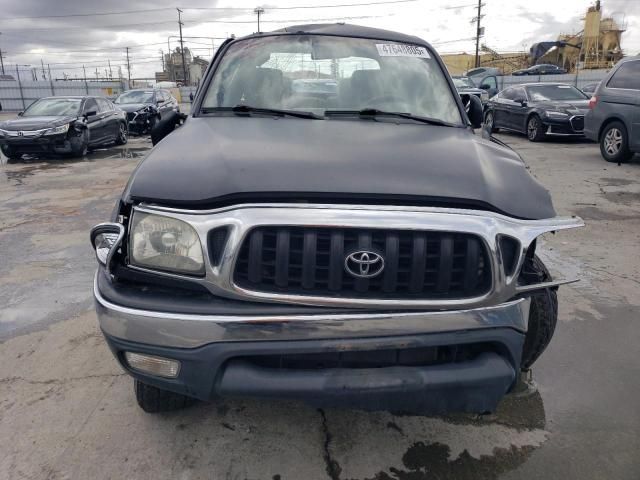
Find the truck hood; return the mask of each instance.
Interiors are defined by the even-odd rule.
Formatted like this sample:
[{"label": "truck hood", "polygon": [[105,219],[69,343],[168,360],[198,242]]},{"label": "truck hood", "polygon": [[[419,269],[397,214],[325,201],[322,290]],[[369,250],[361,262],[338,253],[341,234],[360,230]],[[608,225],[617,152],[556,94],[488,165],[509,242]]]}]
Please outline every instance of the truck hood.
[{"label": "truck hood", "polygon": [[0,128],[5,130],[16,131],[24,130],[29,131],[55,127],[69,123],[77,119],[75,116],[25,116],[3,122],[0,123]]},{"label": "truck hood", "polygon": [[411,204],[450,203],[497,211],[514,217],[530,219],[549,218],[555,216],[549,192],[529,174],[520,158],[514,151],[483,139],[466,129],[419,124],[364,120],[314,120],[262,117],[224,117],[190,117],[185,125],[162,140],[137,167],[124,193],[125,202],[143,201],[195,208],[211,207],[232,201],[276,200],[286,195],[291,199],[326,198],[327,204],[336,199],[355,198]]}]

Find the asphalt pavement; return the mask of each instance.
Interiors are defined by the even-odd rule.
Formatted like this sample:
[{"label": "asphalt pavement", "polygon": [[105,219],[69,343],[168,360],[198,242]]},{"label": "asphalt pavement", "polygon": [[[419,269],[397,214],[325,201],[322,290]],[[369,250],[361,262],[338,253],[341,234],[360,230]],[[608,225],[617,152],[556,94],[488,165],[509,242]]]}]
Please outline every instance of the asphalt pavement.
[{"label": "asphalt pavement", "polygon": [[93,309],[91,291],[95,263],[88,239],[89,227],[107,219],[130,174],[151,145],[147,139],[134,138],[126,146],[97,150],[78,160],[32,158],[10,163],[0,157],[0,478],[101,479],[375,479],[379,480],[458,479],[640,479],[640,254],[640,158],[621,166],[604,162],[595,144],[577,141],[532,143],[517,135],[499,135],[521,154],[534,175],[551,190],[559,215],[581,215],[587,227],[544,237],[542,255],[553,273],[580,277],[582,282],[560,288],[560,319],[553,342],[534,367],[532,384],[505,399],[496,415],[482,416],[423,417],[333,409],[318,410],[294,401],[228,399],[170,414],[148,415],[136,406],[130,378],[122,373],[102,338]]}]

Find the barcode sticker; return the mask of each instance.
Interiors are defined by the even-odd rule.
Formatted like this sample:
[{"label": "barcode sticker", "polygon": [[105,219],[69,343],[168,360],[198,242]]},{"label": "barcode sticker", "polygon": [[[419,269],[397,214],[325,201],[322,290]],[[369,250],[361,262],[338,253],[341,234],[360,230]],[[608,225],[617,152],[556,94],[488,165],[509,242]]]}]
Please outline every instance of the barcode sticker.
[{"label": "barcode sticker", "polygon": [[431,58],[425,47],[407,44],[376,44],[379,56],[404,57]]}]

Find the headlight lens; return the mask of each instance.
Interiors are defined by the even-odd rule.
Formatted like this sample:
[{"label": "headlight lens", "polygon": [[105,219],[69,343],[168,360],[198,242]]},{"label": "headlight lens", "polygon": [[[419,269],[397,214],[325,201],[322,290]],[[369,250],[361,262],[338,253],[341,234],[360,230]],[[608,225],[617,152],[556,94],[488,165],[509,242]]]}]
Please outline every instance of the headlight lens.
[{"label": "headlight lens", "polygon": [[204,275],[203,253],[199,238],[194,228],[182,221],[168,217],[135,211],[133,219],[130,237],[131,259],[132,264],[143,267],[193,275]]},{"label": "headlight lens", "polygon": [[69,123],[64,125],[48,129],[43,133],[46,135],[63,134],[67,132],[69,128]]},{"label": "headlight lens", "polygon": [[569,117],[568,116],[568,114],[563,112],[555,111],[545,111],[546,115],[550,117],[561,118]]}]

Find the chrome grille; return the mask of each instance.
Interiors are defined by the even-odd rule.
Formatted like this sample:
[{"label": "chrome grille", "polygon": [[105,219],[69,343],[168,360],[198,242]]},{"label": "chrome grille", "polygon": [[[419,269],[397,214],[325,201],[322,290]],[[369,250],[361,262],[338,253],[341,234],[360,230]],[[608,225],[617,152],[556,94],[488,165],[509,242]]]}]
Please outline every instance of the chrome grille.
[{"label": "chrome grille", "polygon": [[[479,237],[471,234],[449,232],[321,227],[267,227],[253,228],[246,237],[240,250],[234,274],[234,282],[242,288],[254,291],[323,296],[343,296],[355,298],[408,299],[449,299],[475,297],[487,293],[492,285],[487,251]],[[345,261],[350,252],[364,249],[377,253],[384,258],[384,269],[380,274],[371,278],[358,278],[345,270]]]}]

